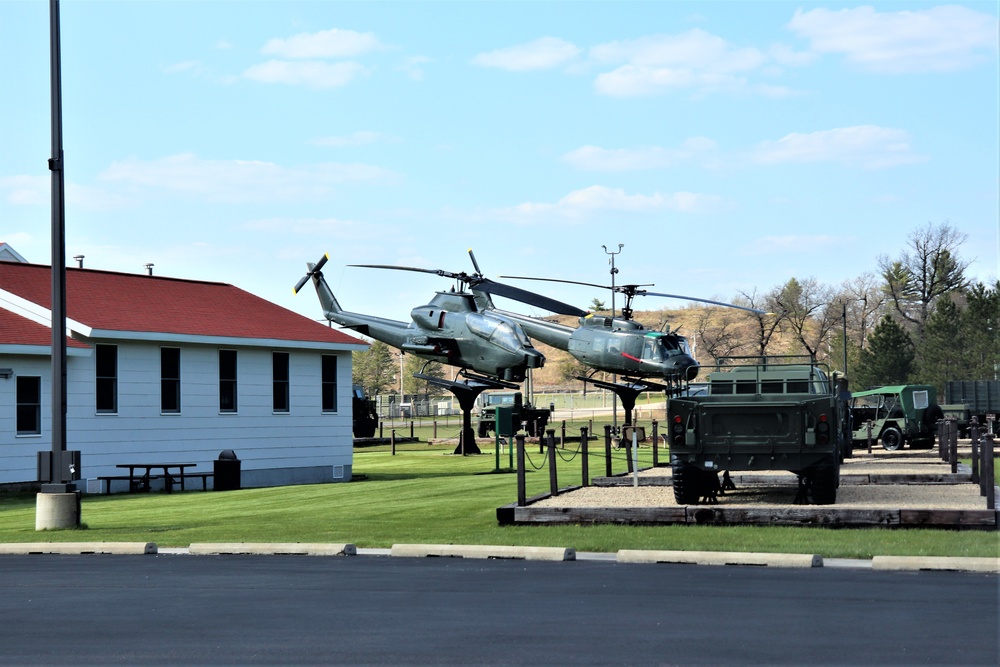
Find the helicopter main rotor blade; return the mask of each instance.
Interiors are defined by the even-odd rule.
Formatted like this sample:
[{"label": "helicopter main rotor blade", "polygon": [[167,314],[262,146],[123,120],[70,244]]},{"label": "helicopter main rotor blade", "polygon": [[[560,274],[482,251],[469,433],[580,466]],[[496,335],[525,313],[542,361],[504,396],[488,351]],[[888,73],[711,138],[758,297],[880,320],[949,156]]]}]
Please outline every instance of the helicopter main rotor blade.
[{"label": "helicopter main rotor blade", "polygon": [[468,249],[468,253],[470,257],[477,276],[482,276],[482,273],[474,254],[472,248]]},{"label": "helicopter main rotor blade", "polygon": [[636,293],[641,295],[680,299],[705,303],[731,308],[739,309],[759,314],[772,314],[765,311],[752,308],[723,302],[700,298],[680,295],[641,291]]},{"label": "helicopter main rotor blade", "polygon": [[490,294],[508,298],[553,312],[558,314],[575,316],[580,317],[588,314],[588,312],[572,305],[519,288],[483,278],[479,283],[475,285],[474,289]]},{"label": "helicopter main rotor blade", "polygon": [[368,264],[361,264],[359,265],[347,265],[351,267],[370,268],[408,271],[426,273],[432,274],[444,277],[455,278],[460,278],[464,275],[442,270],[434,269],[427,269],[415,267],[392,265]]},{"label": "helicopter main rotor blade", "polygon": [[513,279],[534,280],[538,281],[555,282],[569,284],[573,284],[594,287],[604,289],[610,289],[610,286],[601,285],[592,283],[568,280],[535,277],[515,276],[506,276],[504,275],[500,278]]}]

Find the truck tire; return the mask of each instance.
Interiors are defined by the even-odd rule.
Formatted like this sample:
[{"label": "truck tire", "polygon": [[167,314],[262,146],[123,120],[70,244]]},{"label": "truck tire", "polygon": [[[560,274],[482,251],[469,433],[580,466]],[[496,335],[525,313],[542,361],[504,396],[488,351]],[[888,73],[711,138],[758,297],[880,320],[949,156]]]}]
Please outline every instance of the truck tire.
[{"label": "truck tire", "polygon": [[812,503],[818,505],[826,505],[835,504],[839,482],[839,467],[829,460],[816,464],[813,468],[810,475]]},{"label": "truck tire", "polygon": [[903,444],[903,437],[901,432],[896,427],[887,427],[882,432],[880,437],[883,448],[888,451],[896,451],[902,448]]},{"label": "truck tire", "polygon": [[698,467],[686,462],[672,461],[672,485],[676,502],[680,505],[693,505],[698,503],[702,493],[702,471]]}]

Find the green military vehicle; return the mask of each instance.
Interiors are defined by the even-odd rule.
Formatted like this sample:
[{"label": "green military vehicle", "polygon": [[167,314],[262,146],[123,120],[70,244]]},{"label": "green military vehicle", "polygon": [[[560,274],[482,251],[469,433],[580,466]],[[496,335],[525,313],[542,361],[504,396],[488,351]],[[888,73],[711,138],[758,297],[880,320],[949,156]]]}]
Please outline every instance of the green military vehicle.
[{"label": "green military vehicle", "polygon": [[880,441],[884,450],[895,451],[908,444],[911,449],[925,449],[933,447],[937,430],[937,423],[944,415],[942,408],[936,403],[936,390],[933,385],[913,385],[885,386],[852,394],[853,439],[855,446],[867,446],[868,432],[868,422],[871,421],[871,437],[873,442]]},{"label": "green military vehicle", "polygon": [[842,457],[850,455],[850,430],[847,404],[848,396],[846,378],[832,375],[827,367],[804,357],[730,357],[719,360],[718,370],[708,373],[708,394],[669,399],[667,411],[674,495],[677,502],[683,505],[714,501],[721,487],[717,474],[722,471],[787,470],[799,476],[797,503],[834,504],[836,500]]},{"label": "green military vehicle", "polygon": [[500,435],[509,436],[516,434],[524,424],[527,435],[537,437],[543,435],[550,416],[550,409],[534,409],[530,402],[523,402],[522,392],[506,392],[494,391],[481,394],[477,437],[484,438],[488,437],[490,432],[497,432],[496,411],[498,407],[510,408],[511,424],[501,424]]}]

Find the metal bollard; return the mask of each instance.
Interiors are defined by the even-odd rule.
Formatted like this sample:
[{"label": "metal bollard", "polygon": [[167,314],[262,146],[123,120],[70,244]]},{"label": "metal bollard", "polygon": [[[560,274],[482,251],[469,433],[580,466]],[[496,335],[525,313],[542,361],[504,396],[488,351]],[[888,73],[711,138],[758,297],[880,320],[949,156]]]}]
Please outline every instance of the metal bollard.
[{"label": "metal bollard", "polygon": [[866,423],[867,431],[867,453],[872,455],[872,421],[868,420]]},{"label": "metal bollard", "polygon": [[657,467],[659,463],[658,454],[659,445],[658,426],[658,421],[654,418],[652,421],[652,439],[653,437],[652,463],[653,467]]},{"label": "metal bollard", "polygon": [[558,495],[558,487],[556,467],[555,434],[555,429],[547,429],[546,433],[547,438],[550,487],[550,492],[552,496]]},{"label": "metal bollard", "polygon": [[971,453],[971,481],[978,485],[980,481],[979,468],[980,470],[980,456],[979,452],[980,446],[980,429],[974,416],[970,425]]},{"label": "metal bollard", "polygon": [[395,457],[396,451],[396,430],[392,428],[390,439],[391,451],[391,455]]},{"label": "metal bollard", "polygon": [[611,425],[604,425],[605,433],[605,452],[606,476],[611,477],[612,473],[611,440]]},{"label": "metal bollard", "polygon": [[948,420],[949,426],[948,430],[949,446],[949,460],[952,474],[956,474],[958,471],[958,453],[957,449],[958,441],[958,428],[955,420]]},{"label": "metal bollard", "polygon": [[582,486],[586,487],[590,485],[589,474],[589,454],[588,450],[589,442],[588,443],[589,437],[588,428],[585,426],[581,428],[581,443],[580,452],[582,457],[581,461],[582,475]]},{"label": "metal bollard", "polygon": [[525,436],[519,433],[515,438],[517,454],[517,505],[521,507],[526,505],[525,463]]}]

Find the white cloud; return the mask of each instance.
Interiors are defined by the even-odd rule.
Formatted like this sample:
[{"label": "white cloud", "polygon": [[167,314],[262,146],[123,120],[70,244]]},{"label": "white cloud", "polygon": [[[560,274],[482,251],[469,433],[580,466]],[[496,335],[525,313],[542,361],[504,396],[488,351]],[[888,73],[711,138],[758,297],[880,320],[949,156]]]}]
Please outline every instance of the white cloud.
[{"label": "white cloud", "polygon": [[358,63],[349,61],[333,63],[318,61],[292,61],[273,60],[248,67],[241,76],[248,79],[265,83],[278,83],[290,85],[303,85],[317,89],[323,89],[344,86],[360,75],[367,74],[369,70]]},{"label": "white cloud", "polygon": [[313,33],[302,33],[286,39],[276,38],[270,39],[260,51],[267,55],[273,55],[283,58],[308,59],[325,58],[351,58],[385,48],[372,33],[360,33],[349,30],[332,29]]},{"label": "white cloud", "polygon": [[761,142],[753,152],[752,159],[756,163],[767,164],[833,162],[868,168],[882,168],[925,161],[926,157],[914,153],[911,148],[909,134],[902,130],[865,125],[806,133],[791,133],[776,141]]},{"label": "white cloud", "polygon": [[405,59],[396,69],[405,73],[411,79],[415,81],[423,81],[425,72],[424,66],[434,61],[430,58],[422,56],[413,56]]},{"label": "white cloud", "polygon": [[869,70],[888,73],[921,72],[943,72],[964,69],[994,58],[998,47],[997,17],[962,6],[946,5],[916,11],[880,12],[869,6],[838,10],[818,9],[807,11],[797,10],[787,27],[799,35],[810,40],[812,50],[821,53],[842,53],[847,61]]},{"label": "white cloud", "polygon": [[[8,203],[24,206],[49,206],[51,202],[51,176],[16,175],[7,177],[0,177],[0,192]],[[67,182],[64,186],[67,207],[76,207],[90,211],[105,211],[118,209],[128,206],[128,201],[124,197],[93,187]]]},{"label": "white cloud", "polygon": [[485,67],[490,67],[514,71],[521,71],[549,69],[568,63],[579,55],[580,49],[571,43],[564,40],[552,37],[544,37],[529,43],[513,46],[479,54],[473,58],[473,63]]},{"label": "white cloud", "polygon": [[671,149],[656,146],[631,149],[607,149],[595,146],[584,146],[562,155],[563,161],[578,169],[590,171],[622,171],[661,168],[673,166],[713,150],[717,146],[713,140],[702,137],[695,137],[685,141],[679,148]]},{"label": "white cloud", "polygon": [[554,203],[527,202],[508,208],[494,211],[493,216],[519,224],[529,224],[541,221],[561,220],[565,222],[580,222],[597,214],[612,213],[640,214],[661,211],[671,211],[689,213],[703,213],[718,209],[722,202],[721,197],[685,192],[677,192],[664,195],[658,192],[651,195],[637,194],[628,194],[624,190],[595,185],[571,192]]},{"label": "white cloud", "polygon": [[213,201],[239,202],[284,201],[327,197],[337,186],[369,182],[390,182],[396,178],[393,172],[363,164],[322,163],[288,168],[270,162],[237,160],[206,160],[191,154],[182,154],[151,161],[132,159],[115,162],[99,176],[104,180],[190,194]]},{"label": "white cloud", "polygon": [[621,97],[650,95],[686,89],[702,92],[746,92],[776,96],[787,95],[791,91],[777,86],[762,86],[751,82],[748,76],[762,71],[772,58],[758,49],[731,45],[725,40],[700,29],[694,29],[679,35],[655,35],[601,44],[590,49],[590,58],[597,63],[617,67],[598,75],[593,84],[598,94]]}]

